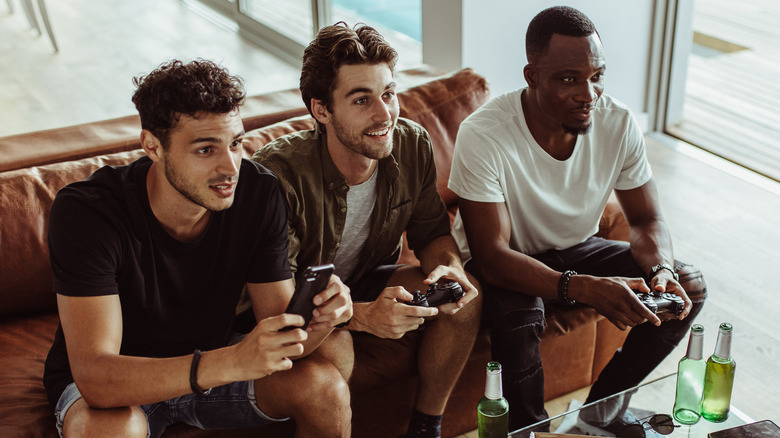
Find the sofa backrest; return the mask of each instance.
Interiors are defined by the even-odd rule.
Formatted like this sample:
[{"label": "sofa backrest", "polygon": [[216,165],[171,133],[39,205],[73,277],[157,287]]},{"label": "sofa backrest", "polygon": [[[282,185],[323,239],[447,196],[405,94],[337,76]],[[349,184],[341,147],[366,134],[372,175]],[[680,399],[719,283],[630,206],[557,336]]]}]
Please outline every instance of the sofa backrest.
[{"label": "sofa backrest", "polygon": [[[51,204],[58,190],[72,182],[82,180],[104,165],[124,165],[144,155],[140,149],[115,152],[116,143],[130,134],[116,131],[105,132],[103,123],[97,129],[106,139],[107,154],[97,140],[89,139],[89,149],[77,146],[71,150],[71,159],[65,160],[62,152],[23,158],[31,162],[44,163],[4,172],[0,170],[0,318],[54,310],[56,306],[55,296],[51,289],[52,278],[47,245],[48,215]],[[401,115],[421,123],[429,132],[433,141],[438,177],[439,190],[448,205],[456,205],[457,199],[446,187],[454,142],[460,122],[489,98],[489,91],[485,79],[468,69],[399,92]],[[274,111],[265,114],[257,107],[242,111],[242,115],[253,114],[244,118],[245,128],[254,130],[247,133],[248,141],[245,145],[245,155],[249,157],[260,147],[282,135],[302,129],[311,129],[313,122],[300,102],[300,108],[287,108],[289,91],[265,94],[262,99],[250,99],[251,102],[271,102],[270,108]],[[275,96],[285,93],[282,104],[273,104]],[[63,138],[61,133],[47,132],[47,138]],[[79,137],[90,130],[83,126],[77,130]]]}]

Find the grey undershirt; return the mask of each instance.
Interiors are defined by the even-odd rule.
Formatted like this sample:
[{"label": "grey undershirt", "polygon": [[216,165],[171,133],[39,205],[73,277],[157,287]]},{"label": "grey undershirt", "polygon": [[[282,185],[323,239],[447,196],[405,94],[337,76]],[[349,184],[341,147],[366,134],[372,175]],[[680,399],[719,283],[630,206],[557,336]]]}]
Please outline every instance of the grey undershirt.
[{"label": "grey undershirt", "polygon": [[378,165],[368,180],[358,185],[350,186],[347,195],[347,210],[344,230],[341,241],[334,260],[335,274],[345,281],[351,276],[359,262],[361,251],[369,235],[371,214],[377,199],[376,188],[378,169]]}]

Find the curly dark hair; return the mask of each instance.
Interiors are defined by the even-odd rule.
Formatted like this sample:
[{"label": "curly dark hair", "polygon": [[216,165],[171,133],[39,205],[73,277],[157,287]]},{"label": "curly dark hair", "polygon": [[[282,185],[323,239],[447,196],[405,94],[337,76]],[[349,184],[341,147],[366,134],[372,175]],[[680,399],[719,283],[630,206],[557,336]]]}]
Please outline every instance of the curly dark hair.
[{"label": "curly dark hair", "polygon": [[557,6],[543,10],[532,19],[526,32],[526,53],[528,62],[532,64],[546,54],[551,39],[553,34],[577,37],[585,37],[597,32],[594,25],[588,17],[579,10],[565,6]]},{"label": "curly dark hair", "polygon": [[148,130],[159,139],[164,149],[168,149],[170,132],[176,125],[181,115],[196,117],[201,113],[226,114],[236,110],[242,104],[246,94],[241,77],[229,75],[227,70],[208,60],[198,59],[186,64],[179,60],[172,60],[164,63],[147,75],[135,77],[132,82],[137,87],[132,99],[140,115],[142,128]]},{"label": "curly dark hair", "polygon": [[[356,25],[355,29],[350,29],[344,21],[325,27],[320,30],[315,38],[304,51],[300,85],[303,101],[311,114],[311,98],[319,100],[331,111],[332,92],[338,69],[343,65],[375,64],[386,63],[393,72],[398,58],[397,53],[379,33],[373,28],[363,24]],[[319,128],[324,130],[324,125]]]}]

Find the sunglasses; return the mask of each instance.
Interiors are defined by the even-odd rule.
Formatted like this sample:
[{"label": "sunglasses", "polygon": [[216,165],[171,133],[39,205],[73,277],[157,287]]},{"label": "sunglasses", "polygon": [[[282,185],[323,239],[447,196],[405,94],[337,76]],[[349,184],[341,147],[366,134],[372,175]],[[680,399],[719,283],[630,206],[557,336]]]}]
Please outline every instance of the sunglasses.
[{"label": "sunglasses", "polygon": [[617,434],[617,438],[646,438],[645,430],[649,428],[662,435],[669,435],[680,425],[675,425],[671,417],[665,414],[655,414],[655,415],[638,420],[638,422],[627,425],[624,429]]}]

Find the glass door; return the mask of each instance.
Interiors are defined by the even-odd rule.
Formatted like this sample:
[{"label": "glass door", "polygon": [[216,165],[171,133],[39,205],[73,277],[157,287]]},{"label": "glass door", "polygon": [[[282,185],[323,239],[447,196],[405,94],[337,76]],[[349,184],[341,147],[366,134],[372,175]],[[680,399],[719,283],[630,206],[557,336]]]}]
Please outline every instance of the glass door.
[{"label": "glass door", "polygon": [[343,21],[352,27],[358,23],[367,24],[377,29],[400,54],[398,69],[419,65],[422,61],[422,0],[218,0],[199,0],[236,21],[243,35],[292,63],[299,63],[304,49],[321,27]]},{"label": "glass door", "polygon": [[693,2],[679,1],[676,31],[684,33],[676,36],[674,60],[672,64],[664,129],[666,133],[768,177],[780,181],[780,89],[776,82],[780,74],[780,3],[775,0],[746,0],[739,2],[724,0],[697,0]]}]

